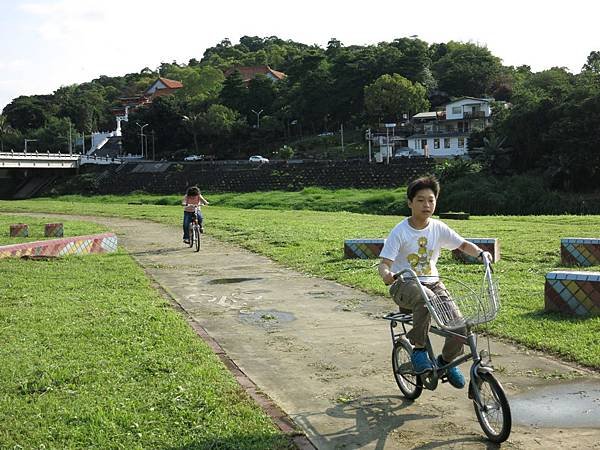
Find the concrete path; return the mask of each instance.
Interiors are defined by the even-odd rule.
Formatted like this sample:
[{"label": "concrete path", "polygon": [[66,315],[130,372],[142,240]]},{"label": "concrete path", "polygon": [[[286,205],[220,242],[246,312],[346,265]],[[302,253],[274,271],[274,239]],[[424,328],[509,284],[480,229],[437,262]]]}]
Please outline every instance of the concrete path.
[{"label": "concrete path", "polygon": [[[465,390],[457,390],[444,383],[435,392],[427,391],[415,402],[404,401],[394,381],[391,368],[391,343],[388,323],[379,317],[393,309],[391,299],[368,295],[358,290],[290,270],[263,257],[205,236],[199,255],[181,244],[180,229],[158,224],[110,218],[96,220],[109,226],[119,236],[119,241],[157,282],[213,337],[243,371],[294,420],[318,449],[425,449],[444,448],[487,449],[496,447],[485,440]],[[600,448],[600,378],[598,374],[504,343],[492,341],[491,346],[498,377],[506,389],[513,413],[513,432],[503,448],[530,449]]]}]

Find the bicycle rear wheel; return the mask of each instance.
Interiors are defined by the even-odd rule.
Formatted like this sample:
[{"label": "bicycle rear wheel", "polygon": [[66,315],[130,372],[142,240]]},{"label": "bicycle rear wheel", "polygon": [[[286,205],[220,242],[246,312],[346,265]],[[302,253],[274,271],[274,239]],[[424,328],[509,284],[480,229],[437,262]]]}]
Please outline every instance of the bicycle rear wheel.
[{"label": "bicycle rear wheel", "polygon": [[194,226],[192,222],[189,227],[188,238],[189,236],[189,247],[191,248],[194,244]]},{"label": "bicycle rear wheel", "polygon": [[413,400],[418,398],[421,394],[423,389],[420,377],[414,374],[411,358],[412,352],[412,347],[409,343],[402,339],[398,339],[394,344],[392,356],[392,364],[394,376],[397,384],[403,395],[408,399]]},{"label": "bicycle rear wheel", "polygon": [[474,399],[474,407],[477,418],[482,428],[489,440],[495,443],[501,443],[508,439],[511,431],[512,421],[510,407],[502,386],[491,373],[484,373],[479,375],[478,380],[470,385],[470,389],[477,389],[481,398],[482,404],[481,408]]},{"label": "bicycle rear wheel", "polygon": [[200,228],[197,224],[194,228],[195,251],[198,252],[199,252],[200,248]]}]

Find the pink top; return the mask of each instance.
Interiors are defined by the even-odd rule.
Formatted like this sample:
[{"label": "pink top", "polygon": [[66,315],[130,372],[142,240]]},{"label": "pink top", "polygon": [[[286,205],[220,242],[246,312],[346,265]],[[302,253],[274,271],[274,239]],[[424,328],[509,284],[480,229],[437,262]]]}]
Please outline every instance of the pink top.
[{"label": "pink top", "polygon": [[190,212],[194,212],[194,206],[196,205],[200,206],[200,195],[193,196],[189,196],[185,195],[182,201],[183,204],[189,205],[184,207],[184,211]]}]

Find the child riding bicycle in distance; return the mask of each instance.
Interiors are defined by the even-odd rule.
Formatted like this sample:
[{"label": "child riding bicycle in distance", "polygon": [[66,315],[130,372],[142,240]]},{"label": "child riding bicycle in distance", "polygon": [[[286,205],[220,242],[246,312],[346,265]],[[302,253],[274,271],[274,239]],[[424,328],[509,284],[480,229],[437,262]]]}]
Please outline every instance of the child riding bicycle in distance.
[{"label": "child riding bicycle in distance", "polygon": [[[182,206],[184,206],[183,227],[183,242],[189,245],[189,228],[194,216],[194,212],[197,211],[197,218],[201,233],[203,233],[203,217],[200,210],[200,205],[208,205],[209,203],[201,194],[199,188],[196,186],[190,186],[187,190],[182,202]],[[196,211],[196,206],[198,207]]]},{"label": "child riding bicycle in distance", "polygon": [[[413,328],[406,334],[413,346],[412,361],[416,375],[433,370],[432,363],[425,348],[426,339],[429,332],[431,318],[420,289],[417,283],[421,283],[430,299],[433,295],[448,296],[447,291],[439,278],[436,264],[442,248],[451,250],[458,249],[473,257],[486,258],[491,262],[491,255],[465,239],[441,221],[432,218],[440,189],[439,183],[434,176],[425,176],[412,181],[407,188],[408,205],[412,215],[396,225],[391,231],[380,254],[381,260],[378,269],[381,277],[386,285],[390,285],[390,294],[399,308],[413,311]],[[444,365],[463,353],[463,344],[459,339],[448,337],[438,358],[438,366]],[[459,368],[454,366],[447,373],[449,383],[459,389],[464,387],[465,380]],[[418,280],[407,276],[396,279],[395,274],[406,269],[411,269],[417,274]],[[460,334],[464,334],[464,330],[455,330]]]}]

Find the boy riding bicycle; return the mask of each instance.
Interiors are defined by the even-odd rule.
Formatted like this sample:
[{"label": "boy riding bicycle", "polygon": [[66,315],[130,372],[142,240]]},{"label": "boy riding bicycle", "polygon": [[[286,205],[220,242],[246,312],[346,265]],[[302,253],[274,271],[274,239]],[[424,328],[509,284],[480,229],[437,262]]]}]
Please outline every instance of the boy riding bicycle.
[{"label": "boy riding bicycle", "polygon": [[[381,260],[378,270],[385,284],[390,286],[390,293],[396,304],[402,309],[411,310],[413,315],[413,327],[407,335],[414,348],[411,356],[415,374],[422,374],[434,368],[425,348],[425,344],[429,331],[431,318],[420,288],[417,283],[421,283],[430,298],[435,295],[447,297],[448,293],[439,278],[436,264],[442,248],[451,250],[458,249],[471,256],[487,259],[491,262],[491,255],[463,238],[441,221],[432,218],[435,209],[440,187],[436,178],[431,175],[413,180],[407,187],[408,204],[412,215],[395,226],[390,233],[380,254]],[[438,366],[444,365],[463,353],[463,343],[459,339],[447,337],[442,352],[438,357]],[[449,383],[458,389],[464,387],[465,380],[459,368],[454,366],[447,373]],[[408,277],[395,279],[395,274],[405,269],[412,269],[418,276],[417,280]],[[457,333],[464,334],[464,330],[456,330]]]},{"label": "boy riding bicycle", "polygon": [[195,211],[198,223],[200,227],[200,232],[203,233],[203,217],[200,210],[200,205],[208,205],[209,203],[201,194],[199,188],[196,186],[192,186],[187,189],[186,194],[183,198],[182,202],[182,206],[184,206],[183,229],[183,241],[185,244],[189,244],[189,228],[194,216]]}]

